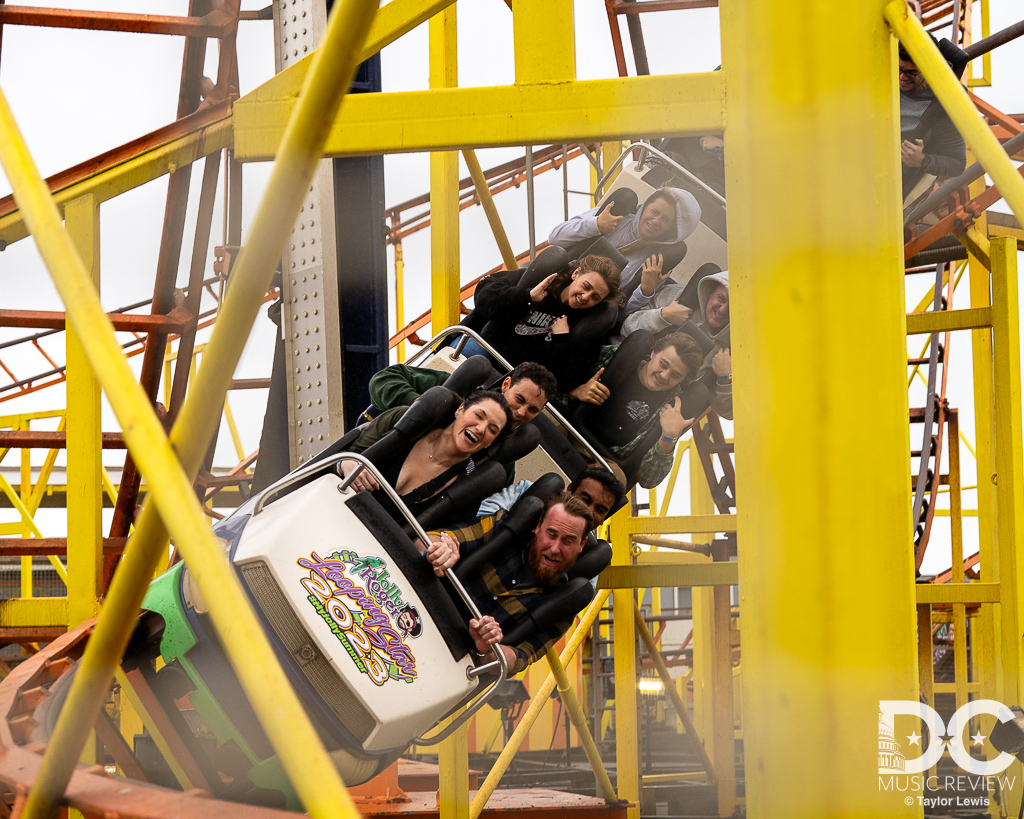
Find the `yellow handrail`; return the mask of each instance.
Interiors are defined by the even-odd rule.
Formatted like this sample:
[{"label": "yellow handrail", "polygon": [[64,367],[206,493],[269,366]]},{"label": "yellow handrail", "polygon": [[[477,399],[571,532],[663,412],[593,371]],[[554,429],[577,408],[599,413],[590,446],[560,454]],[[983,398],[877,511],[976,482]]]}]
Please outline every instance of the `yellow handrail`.
[{"label": "yellow handrail", "polygon": [[[210,613],[242,683],[303,802],[314,816],[359,815],[273,654],[223,552],[204,523],[199,506],[167,438],[115,342],[112,329],[70,240],[61,228],[59,214],[26,149],[4,97],[0,96],[0,155],[17,200],[66,305],[67,314],[117,414],[132,454],[149,480],[154,501],[210,605]],[[173,436],[184,465],[192,471],[205,449],[233,371],[280,252],[342,98],[354,75],[357,55],[377,9],[373,0],[348,0],[335,7],[322,48],[318,50],[287,129],[267,193],[252,230],[253,242],[243,251],[220,321],[215,329],[204,371],[183,410]],[[69,695],[69,699],[24,808],[25,817],[49,817],[55,812],[127,641],[146,584],[166,537],[159,515],[147,513],[115,579]]]}]

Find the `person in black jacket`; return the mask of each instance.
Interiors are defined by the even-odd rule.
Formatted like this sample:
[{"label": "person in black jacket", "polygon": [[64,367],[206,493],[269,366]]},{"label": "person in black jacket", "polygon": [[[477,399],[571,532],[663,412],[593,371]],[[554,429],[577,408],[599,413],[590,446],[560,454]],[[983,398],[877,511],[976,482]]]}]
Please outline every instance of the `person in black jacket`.
[{"label": "person in black jacket", "polygon": [[616,297],[620,280],[618,267],[606,257],[587,255],[566,272],[550,274],[532,286],[519,284],[520,271],[490,275],[482,280],[476,289],[474,313],[486,322],[481,332],[482,337],[515,366],[529,360],[537,362],[552,372],[560,383],[571,383],[583,362],[597,355],[602,338],[609,329],[617,309],[608,311],[608,322],[586,321],[588,314]]},{"label": "person in black jacket", "polygon": [[[966,150],[964,141],[901,42],[899,48],[899,75],[901,138],[901,157],[903,168],[903,197],[907,196],[921,177],[926,173],[937,177],[952,178],[962,173],[966,166]],[[956,72],[958,67],[947,57],[951,68]]]}]

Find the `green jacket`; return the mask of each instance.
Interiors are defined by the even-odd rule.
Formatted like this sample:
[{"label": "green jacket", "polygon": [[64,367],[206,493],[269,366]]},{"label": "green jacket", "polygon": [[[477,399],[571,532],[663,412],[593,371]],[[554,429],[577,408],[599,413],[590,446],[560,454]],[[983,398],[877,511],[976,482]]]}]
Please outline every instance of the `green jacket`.
[{"label": "green jacket", "polygon": [[371,403],[380,410],[386,410],[399,406],[409,406],[421,395],[433,386],[441,385],[446,382],[450,374],[443,371],[409,366],[404,364],[396,364],[387,367],[374,375],[369,382],[369,394]]}]

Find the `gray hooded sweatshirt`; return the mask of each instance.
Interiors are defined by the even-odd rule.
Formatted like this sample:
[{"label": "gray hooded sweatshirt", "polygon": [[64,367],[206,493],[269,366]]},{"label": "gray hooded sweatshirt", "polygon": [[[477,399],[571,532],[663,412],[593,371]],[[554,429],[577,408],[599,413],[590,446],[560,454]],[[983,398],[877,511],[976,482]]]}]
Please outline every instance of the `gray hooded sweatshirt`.
[{"label": "gray hooded sweatshirt", "polygon": [[[728,270],[706,276],[697,284],[699,314],[691,316],[693,323],[711,337],[715,345],[705,358],[697,377],[705,382],[709,390],[712,408],[722,417],[732,420],[732,384],[719,384],[712,368],[712,361],[717,351],[730,346],[729,337],[730,324],[716,331],[707,324],[705,312],[709,296],[721,285],[729,287]],[[624,322],[621,332],[623,337],[640,329],[645,329],[656,335],[673,326],[662,317],[661,309],[675,301],[684,290],[685,285],[673,284],[658,291],[643,308],[631,314]]]},{"label": "gray hooded sweatshirt", "polygon": [[[628,262],[621,274],[620,292],[628,296],[639,285],[641,269],[644,261],[652,254],[662,252],[664,248],[682,242],[695,230],[700,221],[701,209],[693,195],[686,190],[668,187],[666,191],[675,201],[676,225],[663,239],[651,241],[641,238],[638,231],[640,217],[648,202],[662,191],[657,191],[648,196],[635,214],[623,218],[616,229],[604,237],[627,258]],[[579,242],[601,236],[597,223],[598,208],[593,208],[556,226],[549,235],[549,244],[569,249]],[[665,283],[672,281],[666,278]]]}]

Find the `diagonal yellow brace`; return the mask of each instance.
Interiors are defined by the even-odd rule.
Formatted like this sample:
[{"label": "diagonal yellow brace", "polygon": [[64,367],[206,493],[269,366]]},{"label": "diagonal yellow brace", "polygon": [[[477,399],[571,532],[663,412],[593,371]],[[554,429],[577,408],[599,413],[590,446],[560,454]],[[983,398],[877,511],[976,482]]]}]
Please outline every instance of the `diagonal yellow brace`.
[{"label": "diagonal yellow brace", "polygon": [[709,784],[716,783],[716,776],[712,762],[691,718],[685,703],[679,693],[657,646],[639,608],[634,602],[635,608],[634,612],[637,630],[660,677],[679,717],[699,756]]},{"label": "diagonal yellow brace", "polygon": [[559,693],[573,724],[576,728],[582,745],[597,779],[597,783],[606,801],[614,804],[618,799],[588,726],[586,717],[556,651],[552,645],[547,652],[547,660],[557,683]]},{"label": "diagonal yellow brace", "polygon": [[[5,101],[0,94],[0,154],[17,199],[67,306],[69,320],[86,343],[86,352],[118,416],[134,457],[149,479],[156,505],[211,605],[211,614],[232,662],[304,804],[313,816],[357,816],[357,811],[282,672],[221,549],[204,524],[196,499],[148,402],[125,363],[94,290],[84,282],[81,263],[60,226],[58,213],[24,146]],[[264,201],[252,228],[253,240],[241,255],[207,359],[172,436],[183,464],[193,473],[218,420],[208,408],[219,407],[278,258],[330,125],[354,74],[359,48],[376,11],[375,2],[349,0],[337,5],[285,135]],[[55,811],[124,648],[147,584],[167,538],[159,516],[150,511],[143,515],[135,540],[117,574],[69,695],[69,699],[22,815],[49,818]]]},{"label": "diagonal yellow brace", "polygon": [[886,19],[909,53],[946,111],[1011,208],[1019,223],[1024,224],[1024,182],[995,136],[979,115],[967,92],[957,79],[915,15],[911,14],[905,0],[893,0],[885,6],[884,13]]},{"label": "diagonal yellow brace", "polygon": [[507,270],[517,270],[518,266],[515,255],[511,247],[506,233],[502,224],[475,151],[467,148],[463,152],[463,156],[470,174],[481,205],[484,211]]},{"label": "diagonal yellow brace", "polygon": [[[470,806],[470,819],[478,819],[492,794],[530,730],[546,704],[556,684],[554,674],[548,674],[538,691],[533,694],[528,708],[480,787]],[[599,590],[596,596],[584,613],[568,641],[559,658],[563,666],[570,661],[586,637],[611,593],[606,590]]]}]

